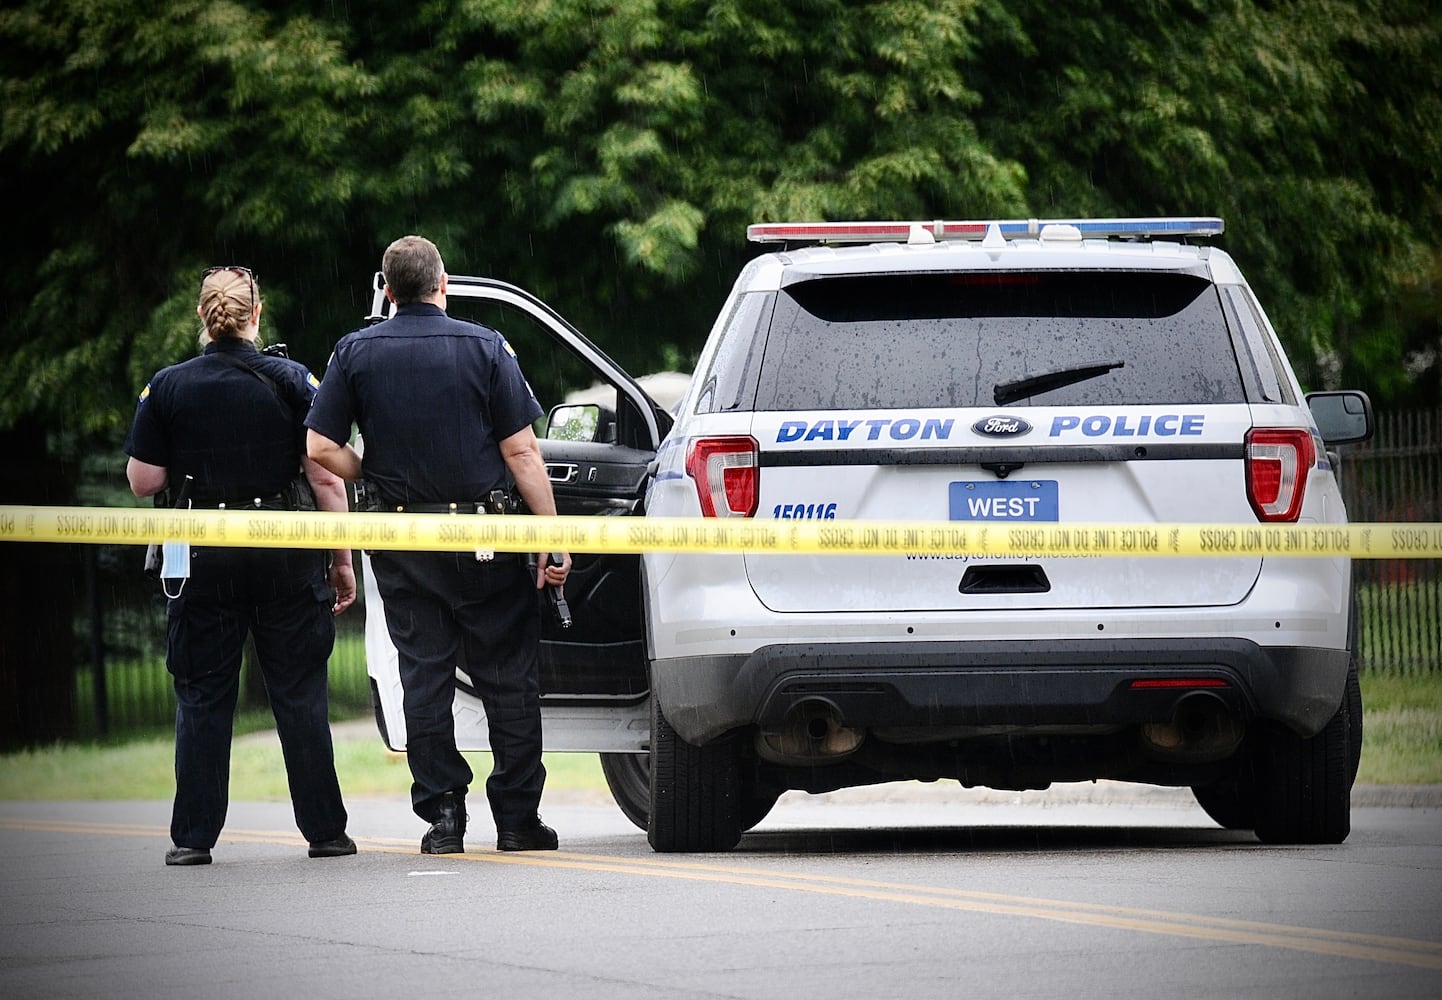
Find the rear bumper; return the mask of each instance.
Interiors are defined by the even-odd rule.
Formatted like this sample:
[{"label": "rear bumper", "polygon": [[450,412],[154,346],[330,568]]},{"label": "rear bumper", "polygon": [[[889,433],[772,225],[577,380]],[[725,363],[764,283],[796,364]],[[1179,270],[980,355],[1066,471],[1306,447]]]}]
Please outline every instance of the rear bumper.
[{"label": "rear bumper", "polygon": [[1272,719],[1307,737],[1320,731],[1339,708],[1351,656],[1346,649],[1262,646],[1242,638],[1197,639],[966,641],[766,645],[749,654],[660,660],[653,662],[652,688],[675,731],[689,742],[702,744],[734,728],[752,724],[778,726],[801,704],[821,702],[831,706],[842,723],[853,728],[900,727],[1016,726],[1020,727],[1119,726],[1168,721],[1185,689],[1137,685],[1133,682],[1205,678],[1225,685],[1206,688],[1240,719]]}]

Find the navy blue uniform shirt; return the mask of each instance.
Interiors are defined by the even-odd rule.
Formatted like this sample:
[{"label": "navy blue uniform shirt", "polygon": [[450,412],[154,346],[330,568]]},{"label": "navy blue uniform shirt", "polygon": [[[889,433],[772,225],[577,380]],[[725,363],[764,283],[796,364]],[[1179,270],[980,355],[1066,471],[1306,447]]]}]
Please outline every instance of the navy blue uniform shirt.
[{"label": "navy blue uniform shirt", "polygon": [[[251,341],[227,338],[207,344],[203,355],[159,371],[141,392],[132,426],[123,446],[126,453],[140,461],[168,468],[170,482],[177,485],[185,474],[194,476],[193,499],[198,503],[275,495],[297,476],[304,447],[304,421],[318,384],[306,367],[293,360],[262,354]],[[228,363],[217,354],[225,353],[264,373],[277,387],[275,392],[260,379]]]},{"label": "navy blue uniform shirt", "polygon": [[336,347],[305,425],[335,442],[346,443],[353,423],[363,437],[363,475],[386,500],[398,503],[466,503],[480,500],[507,480],[498,444],[544,414],[522,374],[514,353],[499,332],[475,323],[450,317],[435,304],[413,303],[398,307],[390,319],[342,337]]}]

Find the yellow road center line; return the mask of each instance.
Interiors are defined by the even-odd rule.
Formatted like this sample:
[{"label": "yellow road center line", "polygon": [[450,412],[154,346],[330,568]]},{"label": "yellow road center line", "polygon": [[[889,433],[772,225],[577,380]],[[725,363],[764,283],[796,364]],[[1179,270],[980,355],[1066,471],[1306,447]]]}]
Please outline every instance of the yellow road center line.
[{"label": "yellow road center line", "polygon": [[[804,873],[776,872],[758,868],[672,858],[630,859],[566,852],[524,853],[484,852],[427,857],[417,854],[414,841],[395,838],[355,838],[368,851],[425,859],[428,864],[451,862],[495,864],[676,879],[717,884],[786,890],[829,896],[1034,919],[1194,939],[1262,946],[1442,971],[1442,942],[1275,924],[1186,913],[1019,896],[966,889],[925,886]],[[0,830],[109,836],[168,837],[168,831],[160,827],[36,819],[0,818]],[[298,836],[277,831],[227,830],[223,838],[233,843],[298,845]]]}]

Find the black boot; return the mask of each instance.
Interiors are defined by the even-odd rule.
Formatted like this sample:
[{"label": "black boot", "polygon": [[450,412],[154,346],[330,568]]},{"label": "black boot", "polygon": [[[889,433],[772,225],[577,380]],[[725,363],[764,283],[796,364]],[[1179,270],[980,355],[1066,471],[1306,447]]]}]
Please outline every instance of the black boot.
[{"label": "black boot", "polygon": [[464,853],[463,839],[467,821],[464,796],[453,791],[442,796],[438,803],[431,826],[422,839],[420,849],[423,854],[447,854]]},{"label": "black boot", "polygon": [[212,860],[210,850],[177,846],[173,846],[167,850],[164,863],[168,866],[186,866],[211,864]]},{"label": "black boot", "polygon": [[497,849],[501,851],[543,851],[556,850],[558,846],[558,837],[554,830],[542,822],[540,816],[536,815],[532,821],[517,828],[498,831]]}]

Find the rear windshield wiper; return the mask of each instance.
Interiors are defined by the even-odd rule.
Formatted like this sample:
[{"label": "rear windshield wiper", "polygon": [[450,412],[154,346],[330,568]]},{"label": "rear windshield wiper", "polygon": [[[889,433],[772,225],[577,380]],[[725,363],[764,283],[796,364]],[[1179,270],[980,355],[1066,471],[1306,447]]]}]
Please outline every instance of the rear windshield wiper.
[{"label": "rear windshield wiper", "polygon": [[1124,361],[1119,360],[1091,365],[1074,367],[1003,383],[998,383],[994,388],[994,401],[996,405],[1005,405],[1014,401],[1098,377],[1125,365]]}]

